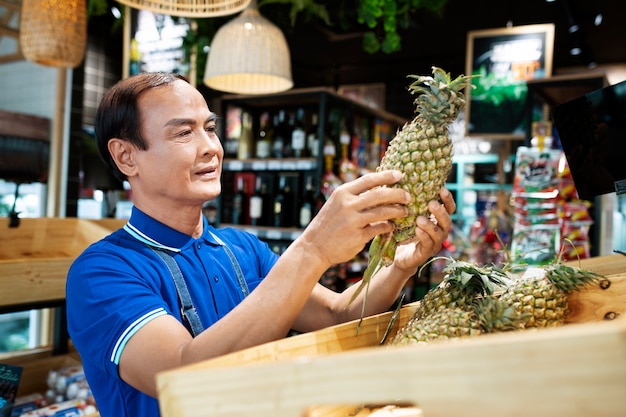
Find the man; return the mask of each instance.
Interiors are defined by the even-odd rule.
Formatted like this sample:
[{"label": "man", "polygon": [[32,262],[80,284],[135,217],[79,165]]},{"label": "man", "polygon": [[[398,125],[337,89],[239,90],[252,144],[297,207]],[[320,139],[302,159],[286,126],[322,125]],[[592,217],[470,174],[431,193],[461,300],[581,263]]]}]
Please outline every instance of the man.
[{"label": "man", "polygon": [[[390,219],[405,216],[410,197],[403,190],[381,186],[396,183],[402,174],[395,171],[368,174],[335,190],[313,221],[279,258],[258,238],[233,228],[214,229],[202,214],[203,203],[219,195],[223,150],[216,132],[216,115],[210,111],[202,95],[186,81],[172,74],[140,74],[121,81],[104,96],[96,116],[96,134],[100,153],[116,174],[130,182],[134,207],[126,226],[88,248],[71,266],[66,286],[69,333],[83,360],[84,368],[102,417],[159,416],[155,382],[155,373],[285,337],[289,330],[311,331],[360,317],[363,293],[350,303],[353,287],[340,294],[318,285],[319,278],[331,265],[352,259],[375,235],[392,231]],[[392,305],[405,283],[428,258],[438,252],[451,224],[450,214],[456,208],[450,192],[441,190],[443,204],[433,201],[429,207],[437,223],[419,217],[415,241],[399,247],[394,264],[376,274],[369,290],[366,315],[382,312]]]}]

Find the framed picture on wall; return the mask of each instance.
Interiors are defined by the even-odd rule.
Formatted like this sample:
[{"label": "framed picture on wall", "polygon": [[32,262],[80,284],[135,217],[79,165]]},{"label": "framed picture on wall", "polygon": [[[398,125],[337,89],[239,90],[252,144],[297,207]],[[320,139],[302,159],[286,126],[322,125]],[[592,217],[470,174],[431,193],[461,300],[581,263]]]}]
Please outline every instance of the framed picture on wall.
[{"label": "framed picture on wall", "polygon": [[528,124],[527,97],[528,90],[526,82],[532,79],[551,77],[554,42],[554,24],[540,24],[505,28],[468,31],[467,44],[466,73],[475,76],[472,80],[473,88],[467,90],[467,103],[465,115],[466,135],[485,138],[512,139],[524,139],[527,135],[526,129]]},{"label": "framed picture on wall", "polygon": [[126,7],[124,35],[124,57],[123,78],[142,72],[168,72],[177,73],[189,78],[190,74],[189,58],[186,54],[182,43],[190,28],[190,19],[155,13],[151,11]]}]

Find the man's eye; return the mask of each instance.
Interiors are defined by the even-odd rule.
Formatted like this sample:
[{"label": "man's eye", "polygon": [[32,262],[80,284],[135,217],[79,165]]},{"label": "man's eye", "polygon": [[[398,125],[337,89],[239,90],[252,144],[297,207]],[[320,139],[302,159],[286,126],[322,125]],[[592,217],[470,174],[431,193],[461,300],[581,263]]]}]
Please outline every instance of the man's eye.
[{"label": "man's eye", "polygon": [[180,131],[178,134],[179,137],[182,137],[190,135],[193,132],[190,129],[187,129]]},{"label": "man's eye", "polygon": [[210,125],[212,126],[206,126],[205,128],[206,132],[211,133],[215,133],[216,131],[216,126]]}]

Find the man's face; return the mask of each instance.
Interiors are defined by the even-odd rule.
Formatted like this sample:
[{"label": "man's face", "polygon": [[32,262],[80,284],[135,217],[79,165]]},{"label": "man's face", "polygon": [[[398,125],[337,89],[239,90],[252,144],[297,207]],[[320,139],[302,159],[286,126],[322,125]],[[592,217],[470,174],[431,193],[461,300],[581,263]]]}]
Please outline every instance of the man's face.
[{"label": "man's face", "polygon": [[135,178],[130,178],[134,193],[138,191],[154,202],[172,205],[197,205],[216,197],[221,191],[220,179],[223,150],[216,131],[215,113],[210,112],[202,95],[192,86],[181,80],[165,86],[153,89],[143,94],[138,101],[141,117],[141,134],[148,146],[146,151],[135,150],[136,174]]}]

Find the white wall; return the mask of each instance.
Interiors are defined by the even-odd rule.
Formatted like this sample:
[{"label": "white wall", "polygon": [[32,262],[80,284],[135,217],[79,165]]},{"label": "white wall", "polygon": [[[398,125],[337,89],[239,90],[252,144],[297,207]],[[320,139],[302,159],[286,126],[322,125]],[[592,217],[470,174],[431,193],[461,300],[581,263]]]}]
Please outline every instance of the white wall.
[{"label": "white wall", "polygon": [[0,109],[35,115],[47,118],[52,122],[54,116],[56,91],[57,69],[34,64],[27,61],[19,61],[0,65]]}]

